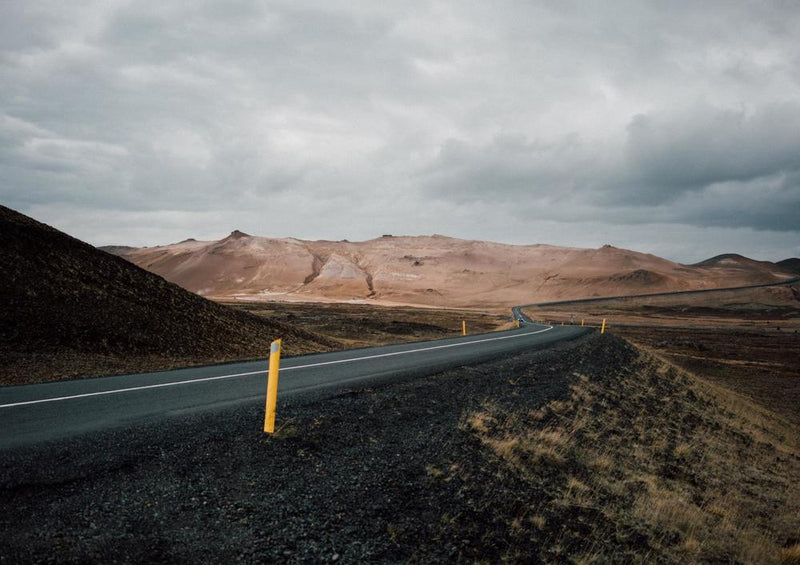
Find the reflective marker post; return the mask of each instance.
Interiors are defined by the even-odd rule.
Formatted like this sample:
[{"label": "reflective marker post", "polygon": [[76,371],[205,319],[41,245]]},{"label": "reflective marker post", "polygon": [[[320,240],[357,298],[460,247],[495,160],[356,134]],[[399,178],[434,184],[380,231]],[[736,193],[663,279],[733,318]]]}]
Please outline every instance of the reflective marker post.
[{"label": "reflective marker post", "polygon": [[601,330],[601,334],[603,334],[606,326],[606,319],[603,319],[602,322]]},{"label": "reflective marker post", "polygon": [[466,336],[466,322],[464,321],[462,321],[462,336]]},{"label": "reflective marker post", "polygon": [[272,342],[270,349],[269,368],[269,373],[267,385],[266,408],[265,412],[264,433],[274,433],[274,429],[276,414],[276,405],[278,385],[278,379],[280,364],[281,338]]}]

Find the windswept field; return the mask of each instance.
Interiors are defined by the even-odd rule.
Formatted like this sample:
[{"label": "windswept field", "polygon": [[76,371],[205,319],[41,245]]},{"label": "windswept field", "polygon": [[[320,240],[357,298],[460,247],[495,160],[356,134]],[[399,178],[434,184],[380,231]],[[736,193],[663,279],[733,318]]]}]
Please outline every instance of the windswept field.
[{"label": "windswept field", "polygon": [[549,320],[555,323],[578,323],[582,320],[591,325],[599,325],[603,318],[607,319],[609,331],[634,343],[707,381],[745,395],[768,409],[775,411],[796,424],[800,424],[800,285],[698,294],[553,305],[525,309],[532,318]]},{"label": "windswept field", "polygon": [[232,301],[223,304],[266,319],[335,339],[345,347],[362,347],[431,339],[439,339],[461,335],[463,321],[469,334],[484,333],[512,327],[510,311],[506,313],[489,313],[476,311],[405,307],[393,307],[352,304],[318,303],[272,303]]},{"label": "windswept field", "polygon": [[[552,401],[537,410],[526,410],[491,402],[466,414],[462,425],[529,484],[558,480],[539,505],[519,511],[511,526],[523,531],[529,524],[546,532],[554,519],[564,520],[564,528],[554,535],[552,551],[580,563],[632,562],[643,563],[797,563],[800,555],[800,486],[796,478],[800,472],[800,438],[795,427],[785,418],[735,392],[680,369],[647,352],[606,342],[609,350],[602,353],[628,357],[611,370],[588,366],[575,372],[569,396]],[[526,561],[525,552],[511,554],[511,561]],[[623,548],[638,545],[641,549],[625,552]]]},{"label": "windswept field", "polygon": [[578,300],[573,302],[532,307],[525,309],[533,319],[546,319],[558,322],[579,323],[583,318],[589,323],[597,325],[605,317],[614,326],[670,327],[691,329],[702,328],[724,328],[785,331],[792,332],[800,330],[800,282],[792,285],[659,296],[600,300],[588,302]]}]

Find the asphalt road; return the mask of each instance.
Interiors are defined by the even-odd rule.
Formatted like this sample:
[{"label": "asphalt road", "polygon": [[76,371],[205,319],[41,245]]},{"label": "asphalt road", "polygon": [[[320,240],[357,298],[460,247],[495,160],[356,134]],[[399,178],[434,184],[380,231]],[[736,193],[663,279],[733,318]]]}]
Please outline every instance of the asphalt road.
[{"label": "asphalt road", "polygon": [[[268,364],[265,360],[197,367],[170,371],[0,388],[0,450],[26,446],[115,428],[138,425],[197,411],[214,411],[238,404],[251,403],[263,412]],[[425,375],[527,349],[544,347],[552,343],[577,337],[590,330],[568,326],[544,326],[531,323],[516,307],[512,314],[523,323],[519,329],[457,338],[294,357],[282,359],[279,383],[279,401],[301,394],[325,395],[352,386],[366,386],[381,380]]]},{"label": "asphalt road", "polygon": [[682,295],[695,295],[752,289],[790,285],[795,283],[800,282],[800,277],[796,277],[777,282],[733,287],[726,287],[695,290],[676,291],[657,293],[625,295],[574,299],[534,303],[515,307],[515,316],[521,312],[520,308],[529,308],[588,303],[644,298],[653,298]]}]

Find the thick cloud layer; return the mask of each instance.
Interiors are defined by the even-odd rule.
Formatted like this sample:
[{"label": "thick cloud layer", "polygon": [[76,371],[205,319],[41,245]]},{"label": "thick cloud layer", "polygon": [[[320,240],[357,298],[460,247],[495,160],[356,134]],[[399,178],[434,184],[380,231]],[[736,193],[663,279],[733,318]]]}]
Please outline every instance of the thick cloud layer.
[{"label": "thick cloud layer", "polygon": [[264,235],[361,239],[388,233],[438,233],[511,242],[598,246],[607,243],[649,251],[687,262],[730,250],[772,260],[800,254],[800,36],[800,11],[791,3],[500,2],[494,3],[255,2],[67,3],[31,1],[2,3],[0,16],[0,201],[95,243],[153,244],[192,237],[217,238],[236,228]]}]

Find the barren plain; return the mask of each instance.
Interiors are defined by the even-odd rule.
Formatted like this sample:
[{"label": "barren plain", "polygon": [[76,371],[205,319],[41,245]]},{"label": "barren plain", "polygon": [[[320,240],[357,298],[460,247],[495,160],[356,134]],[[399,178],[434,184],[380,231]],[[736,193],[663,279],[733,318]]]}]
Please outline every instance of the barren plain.
[{"label": "barren plain", "polygon": [[597,326],[606,318],[609,331],[658,354],[673,364],[700,375],[705,379],[745,395],[795,423],[800,425],[800,283],[786,286],[690,294],[546,305],[524,309],[532,318],[557,323],[584,323]]}]

